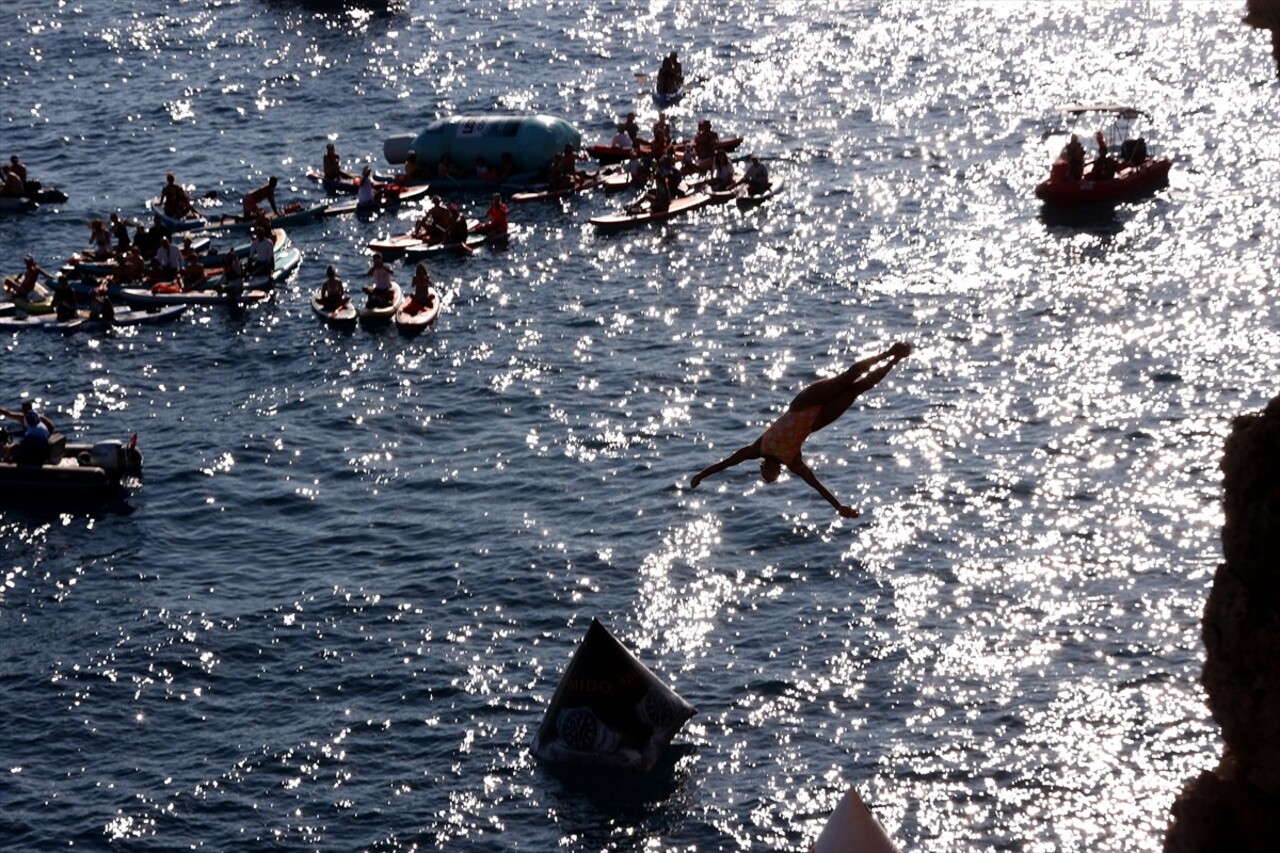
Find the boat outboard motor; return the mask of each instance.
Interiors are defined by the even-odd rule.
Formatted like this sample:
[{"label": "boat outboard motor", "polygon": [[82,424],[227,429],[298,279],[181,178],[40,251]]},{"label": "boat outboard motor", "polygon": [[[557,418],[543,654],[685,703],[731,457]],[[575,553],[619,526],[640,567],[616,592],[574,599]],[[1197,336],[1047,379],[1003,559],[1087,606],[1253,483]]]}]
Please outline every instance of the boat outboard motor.
[{"label": "boat outboard motor", "polygon": [[103,469],[112,479],[119,479],[128,476],[137,476],[141,475],[142,458],[141,453],[136,449],[136,438],[127,444],[117,441],[106,441],[93,444],[89,454],[89,464]]}]

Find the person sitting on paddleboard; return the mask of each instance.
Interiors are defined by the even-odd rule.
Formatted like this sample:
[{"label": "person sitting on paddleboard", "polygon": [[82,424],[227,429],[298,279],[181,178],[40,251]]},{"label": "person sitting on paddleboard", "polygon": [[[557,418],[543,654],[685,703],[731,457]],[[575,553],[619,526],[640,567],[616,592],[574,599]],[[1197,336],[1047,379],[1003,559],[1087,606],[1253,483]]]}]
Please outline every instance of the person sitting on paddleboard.
[{"label": "person sitting on paddleboard", "polygon": [[628,112],[620,126],[628,135],[632,141],[625,147],[634,148],[638,146],[640,129],[635,112]]},{"label": "person sitting on paddleboard", "polygon": [[372,207],[378,201],[382,187],[373,179],[371,167],[367,165],[363,167],[357,192],[357,207],[364,208]]},{"label": "person sitting on paddleboard", "polygon": [[274,270],[274,243],[270,230],[265,228],[256,228],[250,241],[248,271],[249,275],[270,275]]},{"label": "person sitting on paddleboard", "polygon": [[[748,460],[760,458],[761,478],[768,484],[776,481],[784,465],[811,486],[845,518],[858,518],[859,510],[841,503],[818,479],[802,458],[801,447],[807,437],[841,417],[857,397],[880,382],[897,363],[912,354],[911,344],[899,342],[880,354],[857,362],[839,375],[814,382],[797,394],[786,411],[756,441],[696,474],[690,482],[693,489],[707,477]],[[887,363],[871,369],[882,361]]]},{"label": "person sitting on paddleboard", "polygon": [[10,276],[5,278],[4,283],[5,290],[13,296],[23,298],[27,297],[33,292],[40,277],[53,281],[53,277],[36,264],[33,256],[28,254],[24,258],[24,272],[19,276]]},{"label": "person sitting on paddleboard", "polygon": [[495,193],[488,208],[484,221],[475,228],[476,232],[491,235],[502,235],[508,232],[508,205],[504,202],[500,193]]},{"label": "person sitting on paddleboard", "polygon": [[391,269],[385,264],[381,253],[374,253],[372,265],[366,274],[372,278],[374,283],[363,287],[363,291],[368,295],[367,306],[371,308],[378,308],[389,307],[393,300],[393,283]]},{"label": "person sitting on paddleboard", "polygon": [[259,211],[259,206],[263,201],[268,202],[271,210],[275,215],[279,215],[275,194],[278,183],[278,178],[272,174],[269,178],[267,183],[245,194],[242,198],[243,218],[248,219],[254,219]]},{"label": "person sitting on paddleboard", "polygon": [[187,192],[184,187],[176,182],[175,175],[171,172],[166,174],[166,182],[160,193],[161,208],[167,216],[173,219],[181,219],[189,213],[195,213],[194,207]]},{"label": "person sitting on paddleboard", "polygon": [[110,324],[114,322],[115,316],[114,307],[109,298],[109,290],[108,285],[104,283],[94,288],[89,309],[89,319]]},{"label": "person sitting on paddleboard", "polygon": [[405,308],[406,313],[415,314],[430,309],[434,303],[435,295],[432,289],[432,283],[429,272],[423,263],[417,263],[412,281],[413,292]]},{"label": "person sitting on paddleboard", "polygon": [[75,292],[71,287],[65,276],[60,275],[54,285],[51,301],[54,308],[56,319],[61,323],[75,318],[77,309],[77,300]]},{"label": "person sitting on paddleboard", "polygon": [[465,217],[456,203],[451,203],[448,210],[450,219],[445,239],[446,244],[465,244],[468,236],[468,225]]},{"label": "person sitting on paddleboard", "polygon": [[231,298],[236,298],[244,291],[245,272],[239,254],[233,250],[228,256],[224,266],[222,280],[219,289]]},{"label": "person sitting on paddleboard", "polygon": [[635,145],[635,141],[633,137],[627,130],[626,126],[620,123],[615,134],[609,144],[611,148],[634,151]]},{"label": "person sitting on paddleboard", "polygon": [[354,176],[346,172],[341,168],[341,161],[334,143],[330,142],[326,146],[326,152],[323,157],[322,164],[323,178],[328,181],[349,180]]},{"label": "person sitting on paddleboard", "polygon": [[726,152],[719,149],[715,154],[712,175],[709,181],[709,185],[712,190],[718,192],[725,192],[736,186],[738,182],[734,172],[733,166]]},{"label": "person sitting on paddleboard", "polygon": [[771,184],[768,169],[761,161],[758,155],[751,155],[750,162],[738,183],[746,185],[748,193],[752,195],[759,195],[768,191]]},{"label": "person sitting on paddleboard", "polygon": [[177,276],[184,266],[185,262],[180,249],[173,244],[170,236],[165,233],[155,256],[155,260],[158,266],[160,276],[164,279],[170,280]]},{"label": "person sitting on paddleboard", "polygon": [[320,288],[320,303],[323,308],[330,311],[336,310],[344,305],[348,300],[344,284],[337,274],[334,265],[329,265],[326,270],[326,277]]}]

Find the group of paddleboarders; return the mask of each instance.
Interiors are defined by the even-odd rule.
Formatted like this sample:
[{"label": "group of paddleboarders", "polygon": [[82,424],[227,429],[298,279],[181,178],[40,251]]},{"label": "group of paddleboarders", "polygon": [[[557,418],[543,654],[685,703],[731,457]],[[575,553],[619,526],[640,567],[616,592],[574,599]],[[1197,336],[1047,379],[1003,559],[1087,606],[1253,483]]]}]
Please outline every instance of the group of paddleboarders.
[{"label": "group of paddleboarders", "polygon": [[21,198],[30,198],[36,195],[42,188],[42,184],[38,181],[30,178],[26,166],[17,155],[11,155],[8,162],[0,165],[0,197]]}]

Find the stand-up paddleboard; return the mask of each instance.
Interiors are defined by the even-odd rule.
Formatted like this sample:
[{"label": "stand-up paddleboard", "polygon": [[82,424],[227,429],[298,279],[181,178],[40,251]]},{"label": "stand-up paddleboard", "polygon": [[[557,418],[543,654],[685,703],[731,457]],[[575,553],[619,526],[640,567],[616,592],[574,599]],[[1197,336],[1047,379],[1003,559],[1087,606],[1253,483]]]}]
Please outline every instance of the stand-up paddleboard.
[{"label": "stand-up paddleboard", "polygon": [[310,297],[310,303],[315,314],[327,325],[334,328],[354,328],[357,323],[358,315],[356,307],[350,297],[346,298],[340,306],[334,309],[326,308],[320,298],[320,293],[317,289]]},{"label": "stand-up paddleboard", "polygon": [[857,792],[855,788],[850,787],[829,818],[827,823],[812,848],[813,853],[898,853],[898,849]]}]

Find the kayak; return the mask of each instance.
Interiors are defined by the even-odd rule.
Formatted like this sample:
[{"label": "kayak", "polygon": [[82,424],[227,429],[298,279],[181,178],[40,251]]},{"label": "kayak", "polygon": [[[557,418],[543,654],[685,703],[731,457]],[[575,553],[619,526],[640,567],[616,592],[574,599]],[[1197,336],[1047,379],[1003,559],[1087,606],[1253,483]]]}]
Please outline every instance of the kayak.
[{"label": "kayak", "polygon": [[702,192],[695,192],[688,195],[672,199],[667,210],[657,213],[647,210],[630,213],[624,211],[591,218],[590,223],[602,232],[614,232],[628,228],[666,220],[692,211],[710,204],[712,199],[709,194]]},{"label": "kayak", "polygon": [[317,289],[310,297],[311,306],[315,314],[327,325],[334,328],[354,328],[357,322],[357,310],[350,297],[346,297],[341,306],[335,309],[325,308],[320,299],[320,293]]},{"label": "kayak", "polygon": [[736,205],[743,210],[760,205],[777,195],[781,190],[784,184],[783,178],[774,175],[771,180],[769,189],[762,193],[755,194],[745,191],[736,197]]},{"label": "kayak", "polygon": [[369,307],[367,299],[364,305],[358,309],[358,318],[361,325],[368,326],[376,326],[388,323],[393,319],[399,308],[402,301],[402,291],[400,285],[392,282],[392,297],[389,305],[373,308]]},{"label": "kayak", "polygon": [[156,324],[174,320],[186,310],[186,305],[172,305],[153,310],[138,310],[126,308],[116,309],[112,320],[91,317],[89,310],[79,309],[76,317],[66,320],[58,320],[55,314],[50,313],[17,317],[0,317],[0,330],[34,329],[64,333],[104,331],[109,328]]},{"label": "kayak", "polygon": [[388,184],[372,203],[361,205],[353,198],[327,205],[321,214],[326,217],[359,212],[370,212],[389,208],[396,205],[417,200],[427,196],[430,191],[426,186],[405,187],[398,184]]},{"label": "kayak", "polygon": [[[272,228],[281,228],[287,225],[301,224],[313,221],[322,216],[327,206],[323,203],[306,206],[298,201],[281,207],[279,215],[266,211],[265,216]],[[248,230],[256,223],[256,218],[246,218],[230,213],[217,218],[208,218],[203,228],[207,230]]]},{"label": "kayak", "polygon": [[432,292],[432,300],[430,306],[423,306],[418,303],[415,297],[411,296],[403,301],[393,317],[397,327],[401,332],[408,334],[417,333],[434,324],[441,310],[442,301],[438,293],[433,288]]}]

